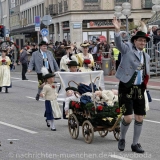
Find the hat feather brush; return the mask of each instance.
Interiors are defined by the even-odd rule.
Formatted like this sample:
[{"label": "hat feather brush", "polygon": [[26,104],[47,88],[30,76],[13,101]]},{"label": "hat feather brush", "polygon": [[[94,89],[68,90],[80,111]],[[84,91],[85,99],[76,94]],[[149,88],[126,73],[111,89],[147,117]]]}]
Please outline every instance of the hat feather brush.
[{"label": "hat feather brush", "polygon": [[146,24],[142,21],[140,21],[140,27],[137,29],[147,34],[147,28]]},{"label": "hat feather brush", "polygon": [[41,71],[43,75],[44,76],[49,73],[47,68],[46,67],[42,67],[41,70]]}]

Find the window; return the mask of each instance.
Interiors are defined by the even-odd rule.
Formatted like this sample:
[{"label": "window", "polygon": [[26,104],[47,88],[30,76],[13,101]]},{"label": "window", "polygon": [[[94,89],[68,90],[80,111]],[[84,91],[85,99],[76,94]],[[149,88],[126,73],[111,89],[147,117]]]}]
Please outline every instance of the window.
[{"label": "window", "polygon": [[49,7],[49,11],[50,15],[54,15],[58,14],[58,11],[57,4],[50,4]]},{"label": "window", "polygon": [[44,15],[44,3],[42,3],[42,18]]},{"label": "window", "polygon": [[101,0],[83,0],[84,6],[84,10],[100,10],[100,6]]},{"label": "window", "polygon": [[46,15],[51,14],[49,12],[49,8],[47,6],[46,11],[45,15],[46,13]]},{"label": "window", "polygon": [[63,11],[62,6],[62,2],[63,1],[59,2],[59,13],[62,13]]},{"label": "window", "polygon": [[84,0],[85,3],[98,3],[98,0]]},{"label": "window", "polygon": [[115,6],[119,6],[123,4],[121,3],[127,2],[131,3],[131,0],[115,0]]},{"label": "window", "polygon": [[150,0],[142,0],[142,8],[149,9],[151,9],[153,5],[152,1]]},{"label": "window", "polygon": [[34,7],[32,7],[32,13],[31,11],[32,15],[32,19],[34,23],[35,12],[34,14]]},{"label": "window", "polygon": [[66,1],[64,1],[64,12],[67,12],[68,10],[68,2]]}]

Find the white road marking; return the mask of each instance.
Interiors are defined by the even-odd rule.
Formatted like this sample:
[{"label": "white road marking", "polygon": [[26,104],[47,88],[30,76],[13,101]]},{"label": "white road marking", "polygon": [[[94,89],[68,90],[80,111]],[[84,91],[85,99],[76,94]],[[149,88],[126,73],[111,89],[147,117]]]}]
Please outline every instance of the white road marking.
[{"label": "white road marking", "polygon": [[110,157],[115,158],[121,160],[133,160],[128,158],[127,158],[116,155],[110,155]]},{"label": "white road marking", "polygon": [[18,78],[12,77],[11,78],[20,80],[22,78]]},{"label": "white road marking", "polygon": [[37,132],[26,129],[21,127],[10,124],[0,121],[0,124],[14,128],[28,133],[34,134],[38,133]]},{"label": "white road marking", "polygon": [[160,124],[160,122],[156,121],[155,121],[144,119],[144,121],[155,123],[156,123]]},{"label": "white road marking", "polygon": [[[35,101],[35,98],[34,97],[26,96],[26,97],[30,99],[34,99]],[[38,100],[40,101],[44,101],[46,100],[40,99]]]},{"label": "white road marking", "polygon": [[6,139],[9,141],[18,141],[20,139]]},{"label": "white road marking", "polygon": [[160,101],[160,99],[158,99],[152,98],[152,100],[156,101]]},{"label": "white road marking", "polygon": [[20,78],[10,77],[13,79],[17,79],[18,80],[31,82],[35,83],[39,83],[37,81],[27,80],[23,80]]},{"label": "white road marking", "polygon": [[[30,99],[34,99],[35,101],[35,98],[34,97],[26,96],[26,98]],[[40,99],[38,100],[40,101],[44,101],[46,100]],[[59,105],[63,105],[63,103],[58,103]]]}]

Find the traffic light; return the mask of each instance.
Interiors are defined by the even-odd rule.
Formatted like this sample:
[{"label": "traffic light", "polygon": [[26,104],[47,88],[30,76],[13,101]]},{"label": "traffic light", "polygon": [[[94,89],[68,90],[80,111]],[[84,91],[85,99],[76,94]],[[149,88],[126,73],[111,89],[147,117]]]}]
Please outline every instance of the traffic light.
[{"label": "traffic light", "polygon": [[0,37],[5,37],[5,26],[4,25],[0,25]]}]

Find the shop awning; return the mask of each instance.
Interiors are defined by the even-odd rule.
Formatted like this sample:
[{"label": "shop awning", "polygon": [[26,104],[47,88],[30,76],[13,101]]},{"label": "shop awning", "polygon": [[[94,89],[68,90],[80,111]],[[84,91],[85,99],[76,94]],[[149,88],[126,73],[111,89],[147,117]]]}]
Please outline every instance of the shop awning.
[{"label": "shop awning", "polygon": [[[31,25],[29,26],[23,27],[11,30],[10,33],[12,35],[19,34],[24,33],[22,34],[27,34],[31,33],[36,32],[35,29],[35,25]],[[46,26],[42,23],[41,22],[40,28],[43,29],[41,28],[46,28]]]},{"label": "shop awning", "polygon": [[11,30],[10,33],[11,35],[16,34],[22,34],[20,33],[27,34],[33,32],[35,32],[35,25],[30,25],[32,26],[23,27],[16,29]]}]

